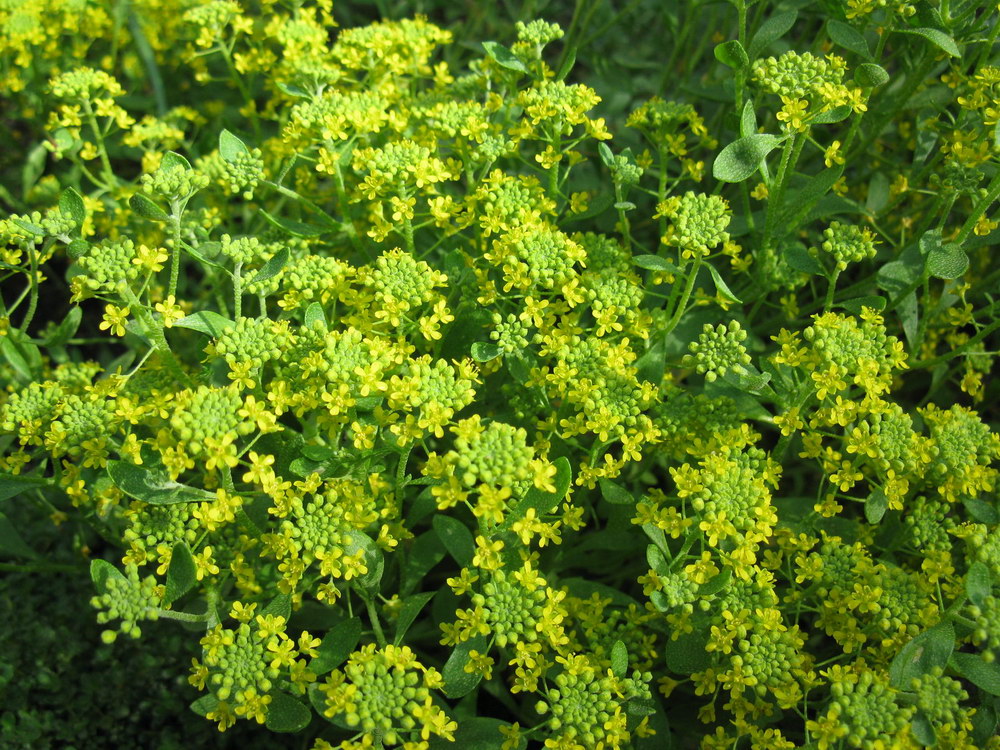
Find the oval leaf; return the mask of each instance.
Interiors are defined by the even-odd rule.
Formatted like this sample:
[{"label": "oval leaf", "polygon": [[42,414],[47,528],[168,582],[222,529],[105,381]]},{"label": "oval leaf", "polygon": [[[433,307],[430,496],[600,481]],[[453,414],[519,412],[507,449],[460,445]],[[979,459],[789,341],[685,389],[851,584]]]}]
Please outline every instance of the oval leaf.
[{"label": "oval leaf", "polygon": [[889,674],[891,685],[901,690],[909,690],[913,679],[929,673],[934,667],[946,667],[955,645],[955,635],[953,626],[947,621],[938,624],[920,634],[903,646],[890,665]]},{"label": "oval leaf", "polygon": [[234,162],[241,156],[249,154],[249,150],[245,143],[238,137],[226,129],[224,129],[220,132],[219,139],[219,152],[221,157],[228,162]]},{"label": "oval leaf", "polygon": [[496,343],[490,342],[474,342],[471,347],[471,357],[477,362],[487,362],[492,360],[501,355],[501,349]]},{"label": "oval leaf", "polygon": [[444,514],[437,514],[433,519],[433,525],[435,532],[445,548],[460,565],[465,567],[471,564],[474,554],[475,547],[472,533],[467,526],[457,519]]},{"label": "oval leaf", "polygon": [[329,630],[322,640],[317,652],[317,656],[312,658],[308,668],[319,676],[331,671],[347,660],[359,642],[363,630],[361,620],[357,617],[344,620]]},{"label": "oval leaf", "polygon": [[164,599],[164,604],[169,605],[193,588],[196,582],[196,567],[188,546],[183,542],[178,542],[172,549],[170,561],[166,579]]},{"label": "oval leaf", "polygon": [[211,500],[215,499],[215,493],[179,483],[171,479],[166,471],[150,469],[120,460],[108,461],[107,471],[113,483],[123,492],[133,498],[155,505],[160,505]]},{"label": "oval leaf", "polygon": [[713,165],[713,177],[724,182],[737,183],[747,179],[755,173],[760,167],[767,155],[781,143],[780,139],[770,134],[755,133],[738,139],[729,144],[718,154]]},{"label": "oval leaf", "polygon": [[313,714],[307,706],[295,698],[281,691],[275,691],[269,694],[271,701],[267,708],[266,727],[272,731],[287,733],[296,732],[305,728],[310,722]]}]

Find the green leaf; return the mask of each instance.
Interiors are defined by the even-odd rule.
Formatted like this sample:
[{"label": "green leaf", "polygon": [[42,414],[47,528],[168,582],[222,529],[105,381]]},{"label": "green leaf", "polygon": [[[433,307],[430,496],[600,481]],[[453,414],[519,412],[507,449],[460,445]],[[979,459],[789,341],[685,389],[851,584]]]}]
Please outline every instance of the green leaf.
[{"label": "green leaf", "polygon": [[628,665],[628,655],[626,645],[620,640],[616,640],[612,647],[610,658],[612,673],[617,677],[622,678],[627,675]]},{"label": "green leaf", "polygon": [[424,592],[405,598],[400,608],[396,623],[395,635],[393,641],[394,645],[399,645],[402,641],[406,633],[416,618],[429,601],[435,596],[437,592]]},{"label": "green leaf", "polygon": [[933,277],[941,279],[955,279],[964,275],[969,266],[969,258],[963,249],[955,243],[947,243],[932,249],[927,258],[927,271]]},{"label": "green leaf", "polygon": [[934,728],[928,719],[922,712],[918,712],[912,719],[910,727],[912,736],[918,742],[925,747],[932,747],[936,746],[936,734]]},{"label": "green leaf", "polygon": [[866,59],[870,59],[871,55],[868,44],[863,35],[848,24],[831,18],[827,23],[827,34],[834,43],[843,48],[857,54]]},{"label": "green leaf", "polygon": [[276,88],[286,95],[298,98],[312,98],[312,94],[296,85],[281,81],[277,81],[275,84]]},{"label": "green leaf", "polygon": [[222,159],[228,162],[234,162],[238,160],[240,156],[249,154],[250,150],[242,140],[227,129],[223,129],[219,135],[219,152]]},{"label": "green leaf", "polygon": [[189,548],[184,542],[178,542],[173,548],[167,574],[165,586],[164,603],[168,605],[174,602],[193,588],[196,582],[196,567]]},{"label": "green leaf", "polygon": [[82,318],[82,309],[78,305],[71,308],[61,323],[54,329],[48,335],[44,341],[45,347],[62,347],[68,340],[74,336],[79,328]]},{"label": "green leaf", "polygon": [[766,156],[782,142],[779,138],[770,134],[755,133],[740,138],[727,145],[717,156],[713,165],[713,177],[724,182],[739,183],[751,177],[762,165]]},{"label": "green leaf", "polygon": [[899,690],[909,690],[913,679],[928,674],[935,667],[943,668],[947,665],[955,645],[955,634],[951,623],[944,621],[921,633],[902,647],[891,663],[889,670],[890,684]]},{"label": "green leaf", "polygon": [[714,49],[714,54],[717,60],[732,69],[739,70],[746,68],[750,62],[747,52],[738,40],[730,40],[717,45]]},{"label": "green leaf", "polygon": [[49,480],[36,477],[15,475],[4,472],[0,472],[0,501],[15,497],[24,492],[52,484]]},{"label": "green leaf", "polygon": [[976,521],[990,525],[1000,524],[1000,515],[994,505],[983,500],[970,498],[965,500],[964,504],[969,515]]},{"label": "green leaf", "polygon": [[812,125],[821,124],[832,124],[842,122],[851,114],[852,110],[849,105],[841,105],[830,109],[818,112],[807,121]]},{"label": "green leaf", "polygon": [[892,31],[914,35],[922,37],[952,57],[961,58],[961,53],[956,43],[952,37],[939,30],[931,28],[897,28]]},{"label": "green leaf", "polygon": [[809,250],[799,243],[794,243],[784,247],[783,252],[784,260],[792,269],[813,275],[824,275],[824,270],[820,262]]},{"label": "green leaf", "polygon": [[995,707],[985,703],[977,707],[975,715],[972,718],[973,727],[972,738],[975,747],[984,746],[986,742],[996,731],[1000,717]]},{"label": "green leaf", "polygon": [[190,710],[200,716],[205,717],[210,713],[214,712],[217,708],[219,703],[218,699],[212,694],[207,694],[193,701],[189,706]]},{"label": "green leaf", "polygon": [[162,505],[211,500],[215,500],[215,493],[179,483],[171,479],[165,470],[150,469],[121,460],[108,461],[107,472],[116,487],[131,497],[155,505]]},{"label": "green leaf", "polygon": [[791,29],[797,18],[797,12],[793,10],[776,14],[762,24],[750,42],[749,55],[751,59],[755,59],[775,41],[781,37]]},{"label": "green leaf", "polygon": [[270,259],[264,265],[253,278],[252,283],[259,283],[274,277],[282,270],[289,260],[290,252],[287,247],[283,247]]},{"label": "green leaf", "polygon": [[308,726],[312,718],[312,712],[307,706],[297,699],[281,691],[273,691],[269,694],[271,701],[267,708],[266,726],[270,731],[286,733],[298,732]]},{"label": "green leaf", "polygon": [[312,302],[306,309],[304,317],[304,323],[307,328],[312,328],[316,322],[321,322],[326,325],[325,313],[321,304],[317,302]]},{"label": "green leaf", "polygon": [[333,227],[321,227],[289,219],[274,216],[266,211],[260,209],[260,213],[270,224],[292,236],[302,238],[307,238],[316,237],[331,232]]},{"label": "green leaf", "polygon": [[135,213],[144,218],[160,222],[169,220],[169,215],[153,201],[148,197],[141,193],[135,193],[129,199],[129,204]]},{"label": "green leaf", "polygon": [[384,570],[384,558],[382,552],[370,537],[358,531],[350,531],[345,534],[349,541],[343,546],[346,554],[356,554],[359,549],[364,550],[364,562],[368,572],[357,577],[354,582],[358,586],[369,593],[377,593]]},{"label": "green leaf", "polygon": [[883,310],[886,306],[887,302],[885,297],[877,295],[869,295],[850,299],[838,302],[835,306],[844,308],[855,315],[860,315],[864,307],[868,307],[878,311]]},{"label": "green leaf", "polygon": [[185,157],[174,151],[168,151],[163,156],[161,160],[160,168],[168,170],[181,169],[192,169],[190,162]]},{"label": "green leaf", "polygon": [[113,564],[103,559],[96,558],[91,560],[90,569],[90,576],[99,594],[103,594],[107,591],[106,582],[110,577],[116,577],[125,580],[124,574]]},{"label": "green leaf", "polygon": [[608,145],[604,142],[599,142],[598,147],[598,152],[602,162],[607,169],[615,169],[615,161],[614,156]]},{"label": "green leaf", "polygon": [[479,362],[487,362],[492,360],[501,355],[501,349],[496,343],[490,342],[481,342],[477,341],[472,344],[471,349],[471,355],[474,361]]},{"label": "green leaf", "polygon": [[0,512],[0,555],[6,555],[31,559],[35,559],[40,556],[29,546],[24,541],[13,525],[5,515]]},{"label": "green leaf", "polygon": [[748,99],[744,104],[740,119],[740,137],[746,137],[757,133],[758,129],[757,119],[752,100]]},{"label": "green leaf", "polygon": [[282,593],[275,596],[261,611],[257,613],[260,616],[268,616],[283,617],[287,623],[291,616],[291,598],[289,594]]},{"label": "green leaf", "polygon": [[77,260],[87,254],[90,248],[90,243],[81,238],[75,238],[67,245],[66,250],[67,256],[73,260]]},{"label": "green leaf", "polygon": [[726,588],[729,584],[732,578],[732,568],[727,567],[704,584],[699,587],[698,592],[698,597],[705,597],[716,594]]},{"label": "green leaf", "polygon": [[985,662],[980,654],[959,652],[952,655],[950,665],[963,677],[967,679],[983,691],[995,696],[1000,696],[1000,663],[995,662],[989,663]]},{"label": "green leaf", "polygon": [[38,237],[46,237],[46,232],[42,226],[18,217],[12,217],[12,222],[26,232],[27,232]]},{"label": "green leaf", "polygon": [[[477,717],[467,718],[463,717],[458,722],[458,726],[454,734],[454,742],[439,736],[432,736],[430,740],[428,750],[500,750],[505,745],[506,737],[499,730],[512,726],[508,723],[497,719],[485,717]],[[514,750],[523,750],[527,745],[527,738],[522,735]]]},{"label": "green leaf", "polygon": [[524,498],[510,509],[504,522],[500,527],[501,532],[509,529],[513,523],[523,518],[529,508],[534,508],[538,516],[542,517],[551,512],[566,495],[572,478],[572,470],[567,458],[561,457],[553,462],[557,470],[556,474],[552,481],[556,492],[544,492],[533,487],[528,490]]},{"label": "green leaf", "polygon": [[661,575],[666,575],[669,571],[669,562],[661,549],[656,544],[648,544],[646,550],[646,559],[650,569]]},{"label": "green leaf", "polygon": [[432,525],[438,537],[446,549],[456,561],[463,567],[469,566],[473,559],[475,547],[473,535],[466,525],[459,520],[445,514],[436,514],[433,519]]},{"label": "green leaf", "polygon": [[514,55],[512,51],[506,47],[494,41],[486,41],[481,43],[488,57],[494,61],[501,67],[510,70],[526,74],[529,72],[528,69],[522,61]]},{"label": "green leaf", "polygon": [[856,68],[854,76],[854,81],[861,86],[867,88],[874,88],[885,85],[889,81],[890,77],[887,71],[879,65],[874,63],[863,63]]},{"label": "green leaf", "polygon": [[86,212],[83,198],[77,190],[72,187],[67,187],[61,194],[59,200],[59,207],[61,212],[71,217],[76,223],[78,227],[82,225],[86,219]]},{"label": "green leaf", "polygon": [[714,266],[706,262],[704,264],[708,269],[715,285],[716,289],[720,296],[732,303],[742,304],[742,302],[730,289]]},{"label": "green leaf", "polygon": [[680,273],[680,269],[672,262],[657,255],[647,254],[642,254],[633,257],[632,262],[639,267],[648,270],[675,274]]},{"label": "green leaf", "polygon": [[966,581],[965,586],[967,595],[970,601],[977,606],[981,606],[986,597],[990,595],[992,588],[992,583],[990,569],[983,561],[975,561],[970,566],[966,576]]},{"label": "green leaf", "polygon": [[360,640],[363,629],[360,618],[354,617],[342,621],[328,631],[317,650],[317,655],[310,660],[309,669],[318,675],[326,674],[341,665],[354,650]]},{"label": "green leaf", "polygon": [[220,336],[226,329],[235,327],[235,322],[215,312],[206,310],[197,312],[187,316],[175,322],[173,326],[197,331],[213,338]]},{"label": "green leaf", "polygon": [[888,507],[888,499],[884,492],[881,488],[876,487],[871,492],[865,502],[864,511],[866,519],[870,524],[878,524],[882,519]]},{"label": "green leaf", "polygon": [[606,502],[616,505],[635,505],[635,500],[631,493],[616,483],[606,479],[600,479],[599,484],[602,496]]},{"label": "green leaf", "polygon": [[464,668],[469,660],[469,652],[475,650],[482,654],[486,647],[486,638],[480,634],[470,639],[457,645],[446,662],[442,670],[442,677],[444,681],[443,693],[449,698],[454,699],[463,697],[475,689],[481,680],[481,674],[465,672]]},{"label": "green leaf", "polygon": [[708,637],[707,628],[703,629],[696,628],[693,632],[682,634],[675,640],[668,640],[664,649],[668,669],[676,674],[687,675],[704,670],[711,665],[711,657],[705,649]]},{"label": "green leaf", "polygon": [[576,62],[577,54],[577,48],[575,45],[574,47],[565,52],[563,60],[556,75],[556,80],[561,81],[565,80],[571,71]]}]

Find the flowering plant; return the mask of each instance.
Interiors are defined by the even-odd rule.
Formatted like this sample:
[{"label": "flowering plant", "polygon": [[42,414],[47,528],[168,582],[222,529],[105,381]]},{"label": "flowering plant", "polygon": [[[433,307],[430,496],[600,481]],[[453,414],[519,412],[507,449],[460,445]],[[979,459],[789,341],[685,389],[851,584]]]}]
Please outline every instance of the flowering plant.
[{"label": "flowering plant", "polygon": [[[997,503],[996,385],[989,379],[1000,322],[992,213],[999,193],[994,45],[1000,23],[995,6],[848,2],[792,10],[781,4],[712,6],[719,38],[708,56],[691,10],[677,39],[691,54],[669,60],[691,81],[604,116],[601,92],[572,76],[589,14],[577,13],[568,29],[540,19],[517,23],[509,44],[491,41],[454,53],[456,35],[420,16],[338,28],[329,2],[142,2],[88,5],[91,38],[58,44],[76,16],[61,2],[0,5],[7,100],[35,119],[25,162],[3,157],[2,273],[0,496],[38,511],[24,523],[55,524],[94,582],[88,597],[108,643],[188,629],[190,707],[224,731],[240,721],[299,736],[313,750],[372,748],[794,748],[994,747],[1000,702],[1000,508]],[[38,555],[0,515],[6,569],[45,572]],[[41,23],[51,4],[63,21]]]}]

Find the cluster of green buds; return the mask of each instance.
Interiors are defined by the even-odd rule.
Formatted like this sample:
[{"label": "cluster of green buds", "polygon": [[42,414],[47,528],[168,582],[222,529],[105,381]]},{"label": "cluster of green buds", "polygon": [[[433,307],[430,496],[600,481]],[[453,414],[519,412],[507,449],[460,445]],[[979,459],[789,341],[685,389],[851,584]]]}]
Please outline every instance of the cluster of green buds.
[{"label": "cluster of green buds", "polygon": [[701,333],[696,341],[692,341],[689,345],[690,354],[685,355],[682,364],[686,367],[693,367],[699,374],[703,374],[708,382],[713,382],[720,376],[724,376],[729,372],[737,373],[745,372],[752,360],[743,343],[747,338],[747,334],[738,321],[732,321],[727,325],[721,323],[714,327],[710,324],[705,324]]}]

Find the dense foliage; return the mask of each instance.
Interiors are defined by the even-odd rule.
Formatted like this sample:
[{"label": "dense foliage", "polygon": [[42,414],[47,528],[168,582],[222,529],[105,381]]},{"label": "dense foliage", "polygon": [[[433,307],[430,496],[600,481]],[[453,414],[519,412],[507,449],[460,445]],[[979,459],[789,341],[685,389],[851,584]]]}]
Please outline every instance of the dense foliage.
[{"label": "dense foliage", "polygon": [[[451,29],[417,14],[338,27],[330,2],[135,0],[130,3],[0,0],[0,130],[9,147],[0,157],[0,384],[0,499],[0,568],[28,581],[64,574],[63,585],[0,599],[6,619],[44,635],[67,610],[98,622],[112,674],[165,673],[182,678],[185,702],[216,726],[306,748],[808,748],[995,748],[1000,699],[1000,523],[995,362],[999,323],[996,198],[1000,195],[998,7],[971,1],[633,3],[620,10],[606,0],[543,8],[563,24],[534,17],[534,4],[515,25],[481,16]],[[669,29],[669,59],[648,56],[632,87],[600,89],[611,66],[587,48],[628,51],[636,22],[650,16]],[[23,695],[24,710],[0,714],[18,742],[59,745],[67,726]],[[177,711],[177,687],[142,708],[166,726]],[[92,591],[65,584],[89,564]],[[15,664],[0,689],[20,697]],[[113,721],[95,696],[92,722]],[[41,642],[17,630],[0,643]],[[636,55],[663,47],[636,39]]]}]

